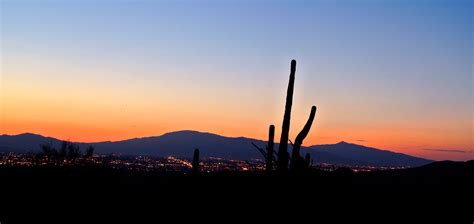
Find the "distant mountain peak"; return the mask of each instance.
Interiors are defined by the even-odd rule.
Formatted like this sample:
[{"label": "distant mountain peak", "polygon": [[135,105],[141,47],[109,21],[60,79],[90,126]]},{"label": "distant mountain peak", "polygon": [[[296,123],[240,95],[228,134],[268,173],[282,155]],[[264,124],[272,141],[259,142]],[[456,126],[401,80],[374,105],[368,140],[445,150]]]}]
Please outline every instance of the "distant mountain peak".
[{"label": "distant mountain peak", "polygon": [[20,136],[31,136],[46,137],[39,134],[32,133],[28,132],[20,134],[17,135]]},{"label": "distant mountain peak", "polygon": [[176,136],[193,135],[204,135],[221,136],[213,133],[205,132],[204,132],[192,130],[178,130],[180,131],[176,131],[168,132],[162,135],[163,136]]},{"label": "distant mountain peak", "polygon": [[168,132],[162,135],[182,134],[210,134],[212,133],[203,132],[192,130],[177,130],[179,131],[174,131]]},{"label": "distant mountain peak", "polygon": [[176,131],[171,131],[164,134],[169,134],[184,133],[201,133],[201,132],[193,130],[180,130]]},{"label": "distant mountain peak", "polygon": [[23,133],[14,135],[4,134],[0,136],[18,137],[45,137],[47,136],[43,136],[38,134],[27,132]]}]

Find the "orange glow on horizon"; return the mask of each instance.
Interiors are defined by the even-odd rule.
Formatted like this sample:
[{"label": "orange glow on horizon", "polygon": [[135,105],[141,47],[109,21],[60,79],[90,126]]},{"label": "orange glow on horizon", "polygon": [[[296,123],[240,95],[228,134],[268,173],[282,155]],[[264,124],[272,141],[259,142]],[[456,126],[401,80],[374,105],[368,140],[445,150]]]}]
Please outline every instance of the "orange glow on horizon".
[{"label": "orange glow on horizon", "polygon": [[[26,71],[4,76],[0,99],[0,134],[17,134],[29,132],[66,140],[83,142],[116,141],[139,137],[158,136],[168,132],[183,130],[193,130],[213,133],[231,137],[247,137],[266,140],[269,123],[276,125],[276,136],[280,135],[284,104],[284,90],[276,95],[255,94],[250,88],[246,91],[224,87],[202,88],[191,83],[170,86],[161,80],[144,81],[128,80],[129,84],[111,82],[104,86],[102,80],[83,78],[76,80],[57,80],[53,84],[40,78],[28,76]],[[368,103],[369,101],[353,102],[336,93],[332,95],[318,92],[321,96],[316,103],[318,107],[314,124],[304,145],[329,144],[344,141],[434,159],[450,159],[463,160],[474,159],[474,153],[442,153],[424,149],[473,150],[473,128],[466,120],[465,114],[420,113],[415,110],[398,112],[392,108]],[[294,138],[306,121],[311,104],[302,98],[299,90],[295,95],[292,117],[290,139]],[[286,74],[280,85],[286,87]],[[346,108],[354,108],[349,114]],[[439,119],[446,117],[450,119]]]},{"label": "orange glow on horizon", "polygon": [[[173,129],[171,124],[160,125],[148,124],[118,128],[102,126],[94,126],[75,123],[54,123],[46,121],[31,121],[9,120],[2,124],[2,134],[8,134],[13,135],[27,132],[39,134],[60,139],[81,142],[119,141],[139,137],[158,136],[169,132],[183,130],[192,130],[212,133],[229,137],[246,137],[264,140],[267,138],[267,127],[263,126],[258,129],[245,129],[249,126],[243,125],[240,127],[222,124],[216,124],[212,127],[201,124],[188,125],[182,124]],[[318,144],[333,144],[342,141],[382,149],[438,160],[444,160],[446,156],[454,160],[464,160],[474,159],[474,155],[459,153],[443,153],[425,150],[426,149],[435,149],[470,150],[472,145],[472,140],[467,136],[460,140],[457,136],[446,136],[442,139],[433,142],[432,136],[422,134],[415,130],[408,132],[404,129],[377,130],[349,129],[335,129],[318,127],[318,123],[316,122],[304,144],[306,146]],[[276,126],[276,141],[278,141],[281,127]],[[290,134],[290,139],[293,139],[298,132],[293,130]],[[431,142],[429,146],[425,142]],[[459,142],[466,142],[460,145]]]}]

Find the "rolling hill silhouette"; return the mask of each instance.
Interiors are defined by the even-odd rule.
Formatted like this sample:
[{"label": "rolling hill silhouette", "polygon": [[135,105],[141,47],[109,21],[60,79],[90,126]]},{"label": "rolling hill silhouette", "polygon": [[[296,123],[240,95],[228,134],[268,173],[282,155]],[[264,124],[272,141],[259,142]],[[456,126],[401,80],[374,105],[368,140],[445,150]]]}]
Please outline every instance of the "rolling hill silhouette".
[{"label": "rolling hill silhouette", "polygon": [[[265,141],[242,137],[226,137],[210,133],[191,131],[178,131],[164,134],[160,136],[139,138],[113,142],[79,143],[81,145],[92,145],[96,148],[96,152],[105,154],[112,153],[118,153],[128,155],[145,155],[161,157],[172,156],[190,158],[194,148],[200,148],[202,158],[215,157],[244,160],[253,159],[263,159],[260,154],[251,144],[252,142],[263,147],[266,143]],[[420,166],[433,162],[429,160],[403,154],[344,142],[335,144],[321,145],[316,145],[302,148],[303,153],[309,152],[315,163],[324,163],[354,165],[395,166]],[[0,135],[0,151],[7,151],[22,152],[35,151],[40,149],[39,145],[47,143],[60,144],[61,140],[30,133],[16,135]]]},{"label": "rolling hill silhouette", "polygon": [[[333,156],[330,161],[353,165],[369,165],[382,166],[386,165],[399,166],[418,166],[430,163],[432,161],[395,152],[349,143],[343,141],[336,144],[320,145],[316,145],[305,148],[304,152],[310,152],[316,162],[326,162],[331,154]],[[341,158],[341,162],[337,160]],[[322,154],[326,157],[321,157]]]}]

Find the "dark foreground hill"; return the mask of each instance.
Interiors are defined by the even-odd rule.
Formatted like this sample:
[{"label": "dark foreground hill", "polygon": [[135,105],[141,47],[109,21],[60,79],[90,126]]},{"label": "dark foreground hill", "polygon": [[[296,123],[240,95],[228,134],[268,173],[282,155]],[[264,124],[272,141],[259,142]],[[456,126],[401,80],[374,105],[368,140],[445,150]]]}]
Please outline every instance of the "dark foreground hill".
[{"label": "dark foreground hill", "polygon": [[[235,138],[222,136],[214,134],[192,131],[177,131],[154,137],[138,138],[114,142],[81,143],[85,148],[85,145],[92,145],[96,148],[96,152],[104,154],[113,153],[118,153],[128,155],[146,155],[162,157],[173,156],[188,158],[192,156],[193,148],[199,148],[203,158],[210,157],[217,157],[229,159],[247,160],[251,159],[262,158],[258,151],[250,143],[254,143],[262,147],[266,144],[264,141],[242,137]],[[327,145],[318,145],[307,147],[302,147],[303,153],[309,152],[315,163],[321,163],[353,165],[394,166],[407,166],[412,167],[424,165],[433,161],[403,154],[344,142],[339,143]],[[0,150],[22,152],[39,150],[39,144],[52,143],[56,145],[60,145],[60,140],[33,134],[23,134],[14,136],[4,135],[0,136]],[[277,144],[274,148],[278,148]]]},{"label": "dark foreground hill", "polygon": [[233,222],[272,222],[286,220],[290,223],[310,222],[315,224],[330,218],[329,223],[364,221],[370,220],[382,223],[397,220],[403,224],[408,220],[444,220],[448,219],[447,223],[456,223],[460,221],[472,222],[473,217],[472,208],[474,181],[474,161],[467,162],[438,162],[425,166],[410,169],[360,173],[354,173],[349,170],[342,169],[332,172],[314,170],[308,173],[299,175],[281,175],[252,172],[226,172],[203,174],[196,176],[189,176],[176,173],[157,174],[114,170],[98,167],[0,167],[0,176],[2,197],[0,205],[0,219],[2,223],[26,222],[31,223],[71,222],[88,223],[93,222],[112,223],[116,221],[136,223],[151,223],[187,221],[208,223],[212,221],[222,223]]}]

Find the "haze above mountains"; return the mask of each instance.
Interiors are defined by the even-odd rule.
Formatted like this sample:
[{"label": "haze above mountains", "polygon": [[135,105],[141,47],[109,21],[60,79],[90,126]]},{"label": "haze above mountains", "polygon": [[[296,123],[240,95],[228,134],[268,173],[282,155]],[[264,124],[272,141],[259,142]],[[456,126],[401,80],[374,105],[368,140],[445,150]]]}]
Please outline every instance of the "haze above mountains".
[{"label": "haze above mountains", "polygon": [[[194,131],[178,131],[164,134],[160,136],[137,138],[126,140],[113,142],[77,143],[83,146],[87,145],[91,145],[95,147],[97,153],[104,154],[116,153],[127,155],[146,155],[160,157],[172,156],[190,158],[195,148],[199,148],[201,152],[201,156],[205,158],[212,157],[218,157],[228,159],[246,160],[253,159],[262,159],[261,154],[250,144],[253,143],[262,147],[266,145],[266,141],[242,137],[226,137],[214,134]],[[421,166],[434,161],[399,153],[383,150],[345,142],[340,142],[336,144],[317,145],[302,147],[302,153],[310,153],[314,163],[323,163],[353,165],[394,166]],[[61,140],[54,138],[28,133],[16,135],[0,135],[0,151],[24,152],[35,151],[39,151],[41,144],[51,143],[59,146]],[[276,144],[274,149],[278,149],[278,144]]]}]

